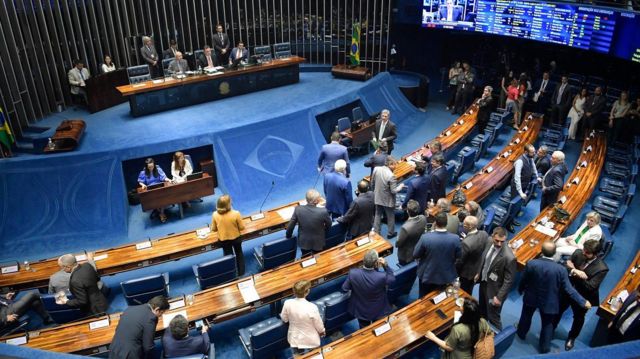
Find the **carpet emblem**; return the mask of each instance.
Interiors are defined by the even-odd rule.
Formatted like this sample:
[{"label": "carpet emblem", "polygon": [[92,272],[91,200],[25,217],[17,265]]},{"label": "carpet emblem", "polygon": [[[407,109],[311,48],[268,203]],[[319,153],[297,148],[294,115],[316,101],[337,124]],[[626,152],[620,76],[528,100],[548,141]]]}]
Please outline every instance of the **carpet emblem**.
[{"label": "carpet emblem", "polygon": [[245,160],[244,164],[262,172],[278,177],[283,178],[294,168],[305,147],[280,137],[269,135],[262,139]]},{"label": "carpet emblem", "polygon": [[219,90],[220,94],[225,95],[229,93],[230,91],[230,87],[228,82],[224,81],[222,82],[221,82],[219,86]]}]

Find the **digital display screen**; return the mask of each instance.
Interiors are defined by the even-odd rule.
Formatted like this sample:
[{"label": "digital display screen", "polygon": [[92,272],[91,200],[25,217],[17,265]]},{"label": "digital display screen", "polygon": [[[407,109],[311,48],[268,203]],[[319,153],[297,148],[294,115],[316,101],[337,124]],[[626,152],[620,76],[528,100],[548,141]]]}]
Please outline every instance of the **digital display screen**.
[{"label": "digital display screen", "polygon": [[530,1],[482,0],[423,0],[422,15],[422,26],[429,28],[443,28],[463,30],[516,37],[558,44],[608,54],[628,60],[640,62],[640,14],[630,12],[586,6]]}]

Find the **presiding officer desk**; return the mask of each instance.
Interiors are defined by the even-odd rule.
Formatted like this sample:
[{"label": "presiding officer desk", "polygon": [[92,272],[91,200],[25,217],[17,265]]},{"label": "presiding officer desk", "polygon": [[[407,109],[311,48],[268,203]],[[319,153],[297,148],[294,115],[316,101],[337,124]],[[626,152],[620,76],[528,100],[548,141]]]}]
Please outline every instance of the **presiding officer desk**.
[{"label": "presiding officer desk", "polygon": [[[570,214],[570,218],[562,222],[553,219],[553,206],[549,206],[511,239],[509,243],[517,260],[518,268],[522,270],[529,260],[535,259],[541,252],[543,242],[549,240],[555,240],[561,236],[580,213],[583,207],[589,200],[599,181],[600,173],[606,157],[606,136],[603,132],[593,133],[593,137],[586,136],[581,154],[572,173],[568,176],[563,189],[559,194],[557,203]],[[550,222],[555,222],[552,228],[545,227],[541,222],[546,222],[545,217]],[[579,179],[576,184],[576,178]]]},{"label": "presiding officer desk", "polygon": [[[210,321],[221,322],[253,311],[260,306],[292,296],[292,284],[299,280],[308,280],[315,286],[345,274],[352,268],[359,266],[368,250],[373,249],[382,257],[393,253],[393,246],[377,234],[371,237],[365,235],[324,251],[315,256],[316,263],[304,268],[301,263],[311,257],[306,257],[270,270],[236,280],[232,282],[195,293],[193,302],[190,306],[185,300],[184,306],[169,311],[164,315],[183,311],[190,322],[205,318]],[[49,351],[88,354],[95,354],[106,350],[114,335],[121,312],[111,315],[69,323],[58,327],[32,332],[28,335],[26,346]],[[252,281],[259,298],[246,301],[240,291],[239,283]],[[90,323],[109,318],[108,325],[91,330]],[[161,317],[157,326],[157,331],[163,330],[168,324]],[[25,335],[21,334],[6,338],[9,339]],[[358,240],[368,239],[358,245]]]},{"label": "presiding officer desk", "polygon": [[169,78],[142,82],[116,87],[123,96],[128,96],[132,115],[135,117],[224,98],[267,89],[299,82],[299,64],[306,60],[297,56],[272,60],[271,62],[248,66],[241,65],[236,69],[226,69],[222,72],[189,76],[182,79]]},{"label": "presiding officer desk", "polygon": [[[640,267],[640,250],[638,252],[625,272],[611,292],[603,299],[598,308],[597,313],[600,317],[608,322],[613,319],[617,312],[612,309],[609,300],[612,297],[617,298],[625,289],[628,295],[632,294],[640,284],[640,273],[637,272]],[[624,296],[620,299],[623,300]]]},{"label": "presiding officer desk", "polygon": [[[190,180],[180,183],[163,183],[162,187],[155,189],[151,189],[138,187],[137,190],[143,212],[146,211],[169,206],[173,204],[179,204],[195,199],[215,194],[214,193],[214,178],[207,173],[203,173],[201,178]],[[181,204],[180,207],[180,216],[183,217],[183,210]]]}]

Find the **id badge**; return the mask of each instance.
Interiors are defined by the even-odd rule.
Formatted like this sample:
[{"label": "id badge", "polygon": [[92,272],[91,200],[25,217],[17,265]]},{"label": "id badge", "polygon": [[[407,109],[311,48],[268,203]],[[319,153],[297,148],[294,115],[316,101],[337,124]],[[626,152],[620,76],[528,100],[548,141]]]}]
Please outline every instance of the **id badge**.
[{"label": "id badge", "polygon": [[492,273],[490,273],[489,278],[490,280],[495,282],[496,280],[497,282],[498,277],[496,273],[494,272]]}]

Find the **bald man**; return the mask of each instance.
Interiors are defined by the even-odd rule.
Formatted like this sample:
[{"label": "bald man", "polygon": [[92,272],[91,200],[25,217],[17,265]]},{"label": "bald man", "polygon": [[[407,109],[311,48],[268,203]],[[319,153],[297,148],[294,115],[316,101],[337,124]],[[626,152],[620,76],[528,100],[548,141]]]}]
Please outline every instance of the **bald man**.
[{"label": "bald man", "polygon": [[[105,313],[109,306],[108,300],[97,286],[100,278],[95,268],[89,263],[78,264],[74,255],[70,254],[65,254],[59,258],[58,263],[62,270],[71,274],[69,282],[69,291],[73,294],[74,298],[70,300],[64,297],[62,303],[72,307],[78,307],[82,311],[88,314],[96,314]],[[92,254],[88,254],[88,259],[92,259]]]},{"label": "bald man", "polygon": [[564,185],[564,178],[568,171],[568,170],[564,162],[566,157],[562,151],[554,151],[551,157],[551,168],[544,175],[541,181],[542,183],[540,211],[543,211],[547,206],[552,205],[557,201],[558,196]]}]

